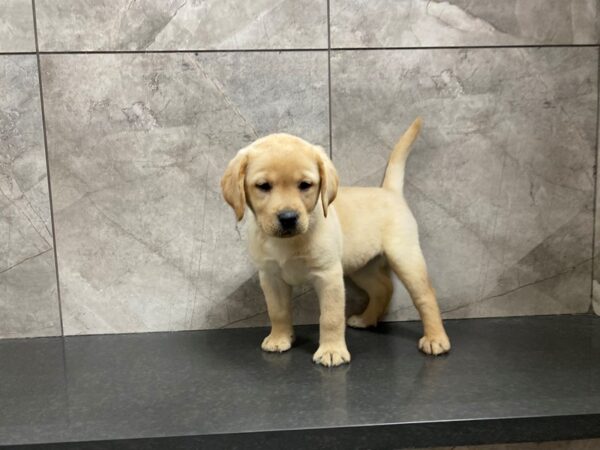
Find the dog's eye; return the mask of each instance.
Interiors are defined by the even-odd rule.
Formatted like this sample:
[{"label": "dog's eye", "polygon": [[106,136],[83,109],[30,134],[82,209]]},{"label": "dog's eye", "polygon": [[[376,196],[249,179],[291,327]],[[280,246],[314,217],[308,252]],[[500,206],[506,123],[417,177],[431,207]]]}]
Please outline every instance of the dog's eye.
[{"label": "dog's eye", "polygon": [[264,192],[269,192],[272,188],[271,184],[267,182],[263,182],[265,183],[260,183],[256,184],[256,187],[260,190]]},{"label": "dog's eye", "polygon": [[311,188],[313,184],[310,182],[304,181],[300,183],[299,184],[299,189],[303,191],[305,191]]}]

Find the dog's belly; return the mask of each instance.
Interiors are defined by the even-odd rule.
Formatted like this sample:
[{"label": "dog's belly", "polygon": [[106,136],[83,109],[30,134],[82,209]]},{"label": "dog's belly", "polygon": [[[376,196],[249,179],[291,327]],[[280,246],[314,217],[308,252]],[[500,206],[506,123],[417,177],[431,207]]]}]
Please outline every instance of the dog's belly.
[{"label": "dog's belly", "polygon": [[357,248],[359,246],[354,246],[354,251],[344,253],[342,260],[343,270],[345,275],[351,274],[362,268],[375,258],[382,255],[382,253],[379,249],[371,247]]},{"label": "dog's belly", "polygon": [[363,267],[376,257],[383,254],[382,238],[381,231],[366,221],[351,221],[346,220],[342,224],[343,245],[342,260],[343,269],[345,274],[350,274],[355,272]]},{"label": "dog's belly", "polygon": [[339,220],[343,238],[343,248],[342,263],[345,274],[350,274],[362,268],[374,258],[383,253],[383,237],[392,227],[397,234],[396,224],[391,223],[390,218],[403,214],[402,211],[408,211],[402,197],[395,193],[379,188],[344,187],[338,192],[338,196],[333,204],[336,210]]}]

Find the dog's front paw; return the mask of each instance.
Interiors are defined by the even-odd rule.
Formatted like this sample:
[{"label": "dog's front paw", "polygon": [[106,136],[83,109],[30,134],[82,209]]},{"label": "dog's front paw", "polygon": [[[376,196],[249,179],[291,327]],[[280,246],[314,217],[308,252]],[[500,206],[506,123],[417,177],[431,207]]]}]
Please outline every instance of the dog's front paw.
[{"label": "dog's front paw", "polygon": [[345,343],[335,345],[320,345],[320,346],[313,356],[313,361],[324,366],[331,367],[338,366],[345,363],[349,363],[351,358],[347,349]]},{"label": "dog's front paw", "polygon": [[423,336],[419,341],[418,348],[423,352],[430,355],[439,355],[447,352],[450,350],[451,346],[448,336],[444,333],[438,335],[432,336]]},{"label": "dog's front paw", "polygon": [[261,347],[264,351],[271,352],[284,352],[290,349],[293,341],[293,336],[285,334],[275,334],[271,333],[262,341]]}]

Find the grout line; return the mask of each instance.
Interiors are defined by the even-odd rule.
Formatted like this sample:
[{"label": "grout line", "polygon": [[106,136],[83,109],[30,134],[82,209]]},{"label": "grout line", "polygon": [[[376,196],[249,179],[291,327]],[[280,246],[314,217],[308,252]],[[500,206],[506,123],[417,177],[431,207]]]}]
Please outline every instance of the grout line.
[{"label": "grout line", "polygon": [[454,46],[420,46],[416,47],[400,46],[376,47],[332,47],[331,50],[337,51],[341,51],[388,50],[453,50],[476,49],[494,49],[545,48],[592,47],[590,48],[598,47],[598,44],[526,44],[504,45],[476,45]]},{"label": "grout line", "polygon": [[32,55],[36,55],[36,51],[30,52],[24,51],[26,52],[0,52],[0,56],[15,56]]},{"label": "grout line", "polygon": [[102,50],[76,51],[40,51],[39,53],[43,55],[84,54],[141,54],[186,53],[244,53],[267,52],[275,53],[288,52],[326,52],[328,48],[258,48],[256,49],[195,49],[173,50]]},{"label": "grout line", "polygon": [[327,6],[327,20],[328,44],[327,48],[263,48],[241,49],[183,49],[153,50],[57,50],[48,50],[32,52],[0,52],[0,55],[32,55],[38,53],[42,55],[83,54],[151,54],[174,53],[241,53],[264,52],[320,52],[341,51],[370,51],[393,50],[452,50],[475,49],[547,48],[594,47],[598,47],[598,44],[537,44],[493,45],[447,46],[399,46],[377,47],[331,47],[330,34],[329,0]]},{"label": "grout line", "polygon": [[590,305],[590,309],[593,313],[594,293],[594,285],[595,252],[596,240],[597,212],[598,168],[598,156],[600,140],[599,134],[600,126],[600,47],[598,47],[597,62],[597,98],[596,111],[597,115],[596,119],[596,137],[595,156],[595,160],[593,168],[594,185],[593,200],[593,217],[592,240],[592,253],[590,297],[591,301]]},{"label": "grout line", "polygon": [[328,115],[329,137],[329,156],[333,161],[332,131],[332,111],[331,104],[332,106],[331,93],[331,49],[330,26],[330,0],[327,0],[327,52],[328,62],[327,66],[328,76]]},{"label": "grout line", "polygon": [[36,16],[35,0],[32,0],[32,5],[34,33],[36,52],[40,98],[41,113],[45,155],[48,187],[48,191],[52,232],[56,280],[57,288],[57,298],[58,302],[60,326],[61,336],[64,336],[64,330],[62,310],[62,306],[59,277],[59,270],[57,254],[56,237],[56,231],[54,217],[49,162],[48,147],[46,125],[44,102],[42,79],[40,60],[40,55],[38,41],[37,23]]}]

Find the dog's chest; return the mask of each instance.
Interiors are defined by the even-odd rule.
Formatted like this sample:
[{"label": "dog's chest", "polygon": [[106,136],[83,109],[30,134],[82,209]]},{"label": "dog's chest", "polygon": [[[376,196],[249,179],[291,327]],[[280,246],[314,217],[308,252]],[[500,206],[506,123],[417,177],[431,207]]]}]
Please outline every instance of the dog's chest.
[{"label": "dog's chest", "polygon": [[270,248],[266,246],[262,261],[262,269],[271,273],[279,275],[284,281],[290,285],[297,285],[305,283],[309,280],[310,270],[305,256],[291,251],[286,251],[286,249]]},{"label": "dog's chest", "polygon": [[268,261],[268,271],[272,273],[277,273],[288,285],[299,285],[307,282],[309,277],[309,271],[304,261],[300,259],[290,259],[292,260],[280,261]]}]

